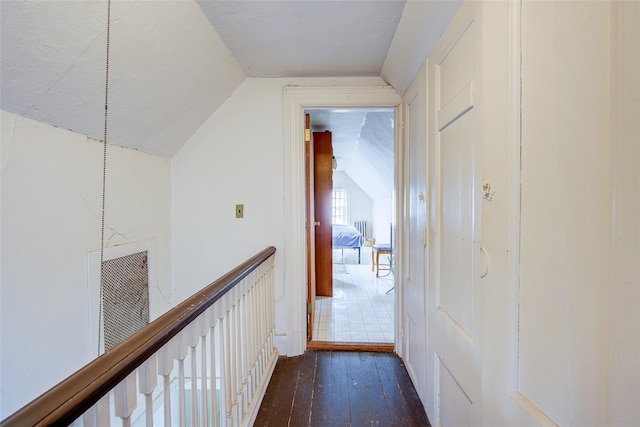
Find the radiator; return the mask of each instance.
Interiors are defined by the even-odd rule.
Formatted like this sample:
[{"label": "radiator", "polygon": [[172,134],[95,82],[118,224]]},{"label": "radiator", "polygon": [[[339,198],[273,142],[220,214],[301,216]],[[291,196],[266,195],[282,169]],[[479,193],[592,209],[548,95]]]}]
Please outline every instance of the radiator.
[{"label": "radiator", "polygon": [[361,220],[363,221],[356,221],[354,222],[354,226],[365,238],[369,237],[368,230],[367,221]]}]

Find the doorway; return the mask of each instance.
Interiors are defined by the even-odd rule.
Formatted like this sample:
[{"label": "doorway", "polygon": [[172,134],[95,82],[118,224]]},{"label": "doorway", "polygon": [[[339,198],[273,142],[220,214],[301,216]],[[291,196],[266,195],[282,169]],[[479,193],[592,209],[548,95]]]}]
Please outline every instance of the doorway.
[{"label": "doorway", "polygon": [[[395,302],[394,251],[391,247],[395,220],[395,108],[359,108],[355,109],[309,109],[304,112],[310,116],[310,132],[314,136],[312,153],[317,153],[317,145],[326,144],[326,136],[329,135],[333,158],[332,168],[326,168],[324,160],[313,158],[309,165],[315,166],[314,180],[327,181],[333,186],[330,193],[313,194],[313,212],[329,212],[333,238],[331,242],[315,242],[315,264],[309,266],[309,271],[315,270],[316,286],[310,285],[309,290],[325,288],[322,284],[325,271],[330,275],[332,291],[309,296],[313,313],[308,325],[309,347],[322,347],[374,345],[393,348],[395,332]],[[318,227],[313,227],[319,239],[325,239]],[[328,220],[318,221],[316,217],[312,222],[317,225]],[[331,176],[319,176],[318,169]],[[308,191],[319,186],[315,181]],[[323,259],[330,259],[329,269]]]},{"label": "doorway", "polygon": [[[279,345],[290,356],[303,354],[307,347],[307,261],[305,191],[305,146],[301,141],[305,133],[304,109],[341,108],[396,108],[396,120],[399,116],[401,98],[391,86],[368,86],[303,87],[289,86],[284,89],[283,117],[284,121],[285,169],[285,220],[288,225],[285,229],[285,245],[288,249],[282,256],[282,265],[284,276],[284,292],[291,308],[286,314],[286,328],[278,335]],[[403,288],[395,288],[395,349],[401,357],[402,348],[400,344],[399,315],[402,311],[398,306]],[[403,173],[398,169],[401,147],[396,143],[396,165],[397,177]],[[402,242],[398,234],[397,259],[401,258]],[[398,230],[402,229],[402,217],[397,215]],[[400,133],[396,127],[396,141],[400,141]]]}]

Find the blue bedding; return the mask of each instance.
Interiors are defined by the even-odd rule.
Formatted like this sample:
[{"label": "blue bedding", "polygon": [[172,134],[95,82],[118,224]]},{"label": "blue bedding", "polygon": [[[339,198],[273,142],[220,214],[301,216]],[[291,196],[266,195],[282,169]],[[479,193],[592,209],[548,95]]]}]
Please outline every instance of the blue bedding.
[{"label": "blue bedding", "polygon": [[332,224],[333,249],[354,248],[358,248],[362,246],[364,241],[364,237],[354,226],[341,224]]}]

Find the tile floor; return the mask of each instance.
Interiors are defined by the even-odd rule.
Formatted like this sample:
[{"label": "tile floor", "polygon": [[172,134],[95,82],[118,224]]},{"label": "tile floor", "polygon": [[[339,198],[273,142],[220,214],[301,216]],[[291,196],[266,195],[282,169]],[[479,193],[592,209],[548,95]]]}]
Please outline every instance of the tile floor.
[{"label": "tile floor", "polygon": [[[376,278],[374,273],[371,269],[371,248],[363,247],[361,255],[361,265],[357,260],[357,252],[353,250],[344,250],[344,254],[339,250],[334,250],[333,297],[317,297],[314,318],[314,327],[313,336],[315,341],[386,343],[394,343],[394,303],[395,293],[392,289],[394,285],[392,274],[385,277]],[[388,273],[382,271],[380,275]]]}]

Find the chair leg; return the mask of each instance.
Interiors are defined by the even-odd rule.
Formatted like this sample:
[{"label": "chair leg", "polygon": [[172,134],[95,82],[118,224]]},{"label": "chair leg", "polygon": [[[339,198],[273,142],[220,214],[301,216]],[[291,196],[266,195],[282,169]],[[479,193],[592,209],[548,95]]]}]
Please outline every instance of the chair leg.
[{"label": "chair leg", "polygon": [[372,248],[371,256],[372,264],[372,272],[375,271],[375,265],[374,252],[376,252],[375,249]]}]

